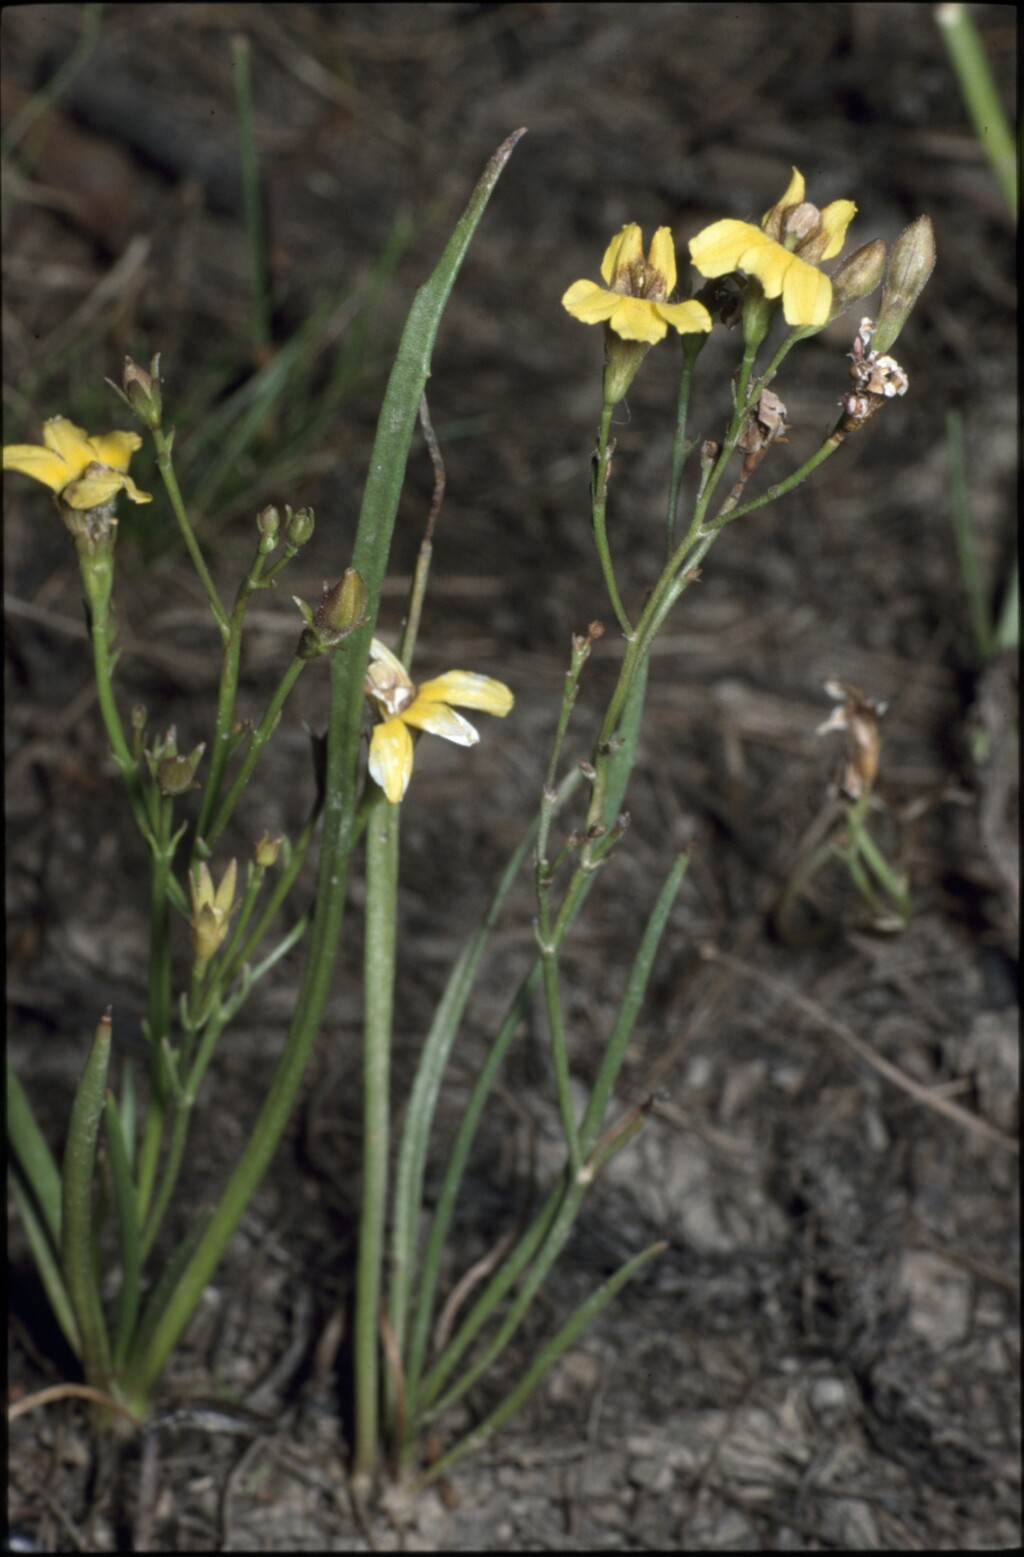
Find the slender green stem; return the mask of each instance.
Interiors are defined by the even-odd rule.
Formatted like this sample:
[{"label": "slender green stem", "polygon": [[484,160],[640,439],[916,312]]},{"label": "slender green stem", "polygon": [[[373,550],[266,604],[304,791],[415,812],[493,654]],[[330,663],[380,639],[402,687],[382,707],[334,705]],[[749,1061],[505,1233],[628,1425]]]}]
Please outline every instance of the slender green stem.
[{"label": "slender green stem", "polygon": [[545,931],[544,926],[538,926],[537,940],[540,951],[543,989],[561,1124],[569,1157],[570,1171],[574,1177],[582,1165],[582,1155],[573,1106],[571,1078],[558,972],[557,952],[553,942],[544,939]]},{"label": "slender green stem", "polygon": [[990,163],[1012,217],[1016,220],[1018,204],[1018,176],[1016,147],[984,49],[982,41],[968,5],[951,0],[935,6],[935,17],[948,50],[975,133]]},{"label": "slender green stem", "polygon": [[364,1028],[363,1177],[356,1282],[354,1330],[355,1413],[354,1475],[365,1480],[372,1477],[377,1461],[379,1396],[378,1337],[387,1208],[390,1070],[396,937],[397,884],[400,806],[391,804],[379,790],[366,829],[366,891],[364,973]]},{"label": "slender green stem", "polygon": [[267,277],[266,250],[259,162],[254,129],[249,39],[244,33],[233,35],[231,43],[241,155],[243,193],[252,285],[252,331],[254,352],[258,355],[268,347],[271,339],[269,290]]},{"label": "slender green stem", "polygon": [[97,551],[90,551],[86,542],[79,549],[80,570],[88,601],[94,673],[99,708],[115,761],[125,783],[135,823],[143,837],[150,838],[153,824],[152,808],[141,780],[139,767],[125,733],[113,694],[113,659],[110,640],[112,625],[111,601],[114,569],[114,547],[112,542]]},{"label": "slender green stem", "polygon": [[605,403],[602,408],[592,481],[591,500],[591,516],[596,547],[609,599],[618,622],[627,638],[631,636],[633,629],[619,596],[606,530],[607,494],[611,471],[614,445],[609,443],[609,435],[614,405]]},{"label": "slender green stem", "polygon": [[189,555],[207,595],[211,609],[223,640],[227,641],[230,631],[229,619],[211,577],[187,512],[174,469],[172,455],[173,436],[166,435],[161,428],[155,428],[152,433],[157,452],[157,464]]},{"label": "slender green stem", "polygon": [[819,447],[797,470],[781,481],[771,486],[757,498],[738,506],[732,498],[726,499],[716,516],[705,528],[704,533],[713,533],[729,522],[767,505],[785,495],[803,482],[841,446],[843,440],[832,433]]},{"label": "slender green stem", "polygon": [[661,940],[688,866],[689,857],[683,853],[675,860],[663,884],[649,918],[631,970],[626,989],[595,1080],[580,1129],[580,1144],[583,1153],[589,1153],[597,1138],[608,1102],[612,1095],[638,1016]]},{"label": "slender green stem", "polygon": [[432,558],[434,532],[443,502],[446,480],[444,463],[430,417],[427,397],[424,391],[419,408],[419,420],[434,472],[434,491],[422,542],[414,569],[405,624],[398,649],[398,657],[407,670],[411,670]]},{"label": "slender green stem", "polygon": [[686,434],[693,374],[697,359],[707,339],[703,334],[682,335],[682,365],[677,402],[676,423],[673,438],[667,521],[667,552],[670,557],[674,551],[683,468],[693,445],[687,445]]}]

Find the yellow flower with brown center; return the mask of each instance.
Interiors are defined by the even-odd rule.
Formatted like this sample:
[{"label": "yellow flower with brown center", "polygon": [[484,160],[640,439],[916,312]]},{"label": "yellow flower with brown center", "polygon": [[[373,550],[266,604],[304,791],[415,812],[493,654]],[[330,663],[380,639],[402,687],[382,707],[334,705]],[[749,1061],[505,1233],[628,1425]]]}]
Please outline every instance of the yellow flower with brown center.
[{"label": "yellow flower with brown center", "polygon": [[805,181],[795,168],[784,196],[764,217],[761,227],[729,218],[713,223],[690,241],[691,260],[698,271],[708,279],[739,271],[758,280],[766,298],[782,297],[784,317],[789,326],[819,328],[828,321],[832,302],[831,280],[817,268],[819,262],[835,257],[840,251],[857,206],[849,200],[837,200],[821,210],[805,200]]},{"label": "yellow flower with brown center", "polygon": [[650,345],[662,341],[670,325],[680,333],[711,331],[712,321],[705,307],[697,301],[668,302],[677,280],[675,250],[670,230],[665,226],[655,232],[646,260],[643,255],[642,233],[638,224],[627,224],[608,246],[600,268],[605,287],[584,279],[571,284],[561,301],[569,313],[586,324],[607,323],[620,338]]},{"label": "yellow flower with brown center", "polygon": [[66,418],[54,417],[45,422],[43,428],[43,446],[13,445],[3,447],[3,467],[30,476],[52,489],[66,508],[83,511],[101,508],[123,489],[134,503],[150,503],[151,495],[139,490],[127,473],[131,456],[141,445],[142,439],[137,433],[119,431],[92,437]]},{"label": "yellow flower with brown center", "polygon": [[381,718],[371,735],[368,771],[393,805],[403,799],[413,770],[413,742],[410,729],[424,730],[463,746],[474,746],[480,738],[476,729],[451,706],[479,709],[502,718],[508,714],[514,702],[512,691],[500,681],[480,674],[455,670],[421,684],[418,689],[397,657],[377,639],[372,640],[364,693]]}]

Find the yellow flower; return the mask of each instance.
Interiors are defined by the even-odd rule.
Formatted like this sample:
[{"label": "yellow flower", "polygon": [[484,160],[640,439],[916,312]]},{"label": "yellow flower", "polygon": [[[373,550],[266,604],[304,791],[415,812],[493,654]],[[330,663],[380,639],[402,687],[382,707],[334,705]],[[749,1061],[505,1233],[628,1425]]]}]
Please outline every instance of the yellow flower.
[{"label": "yellow flower", "polygon": [[803,176],[794,168],[790,183],[780,202],[765,215],[761,227],[733,219],[720,220],[702,231],[690,243],[691,259],[698,272],[712,279],[737,270],[758,279],[766,298],[782,297],[784,317],[789,325],[819,327],[828,321],[833,297],[830,279],[816,268],[818,262],[838,255],[857,207],[849,200],[834,201],[822,211],[804,200],[805,186]]},{"label": "yellow flower", "polygon": [[3,468],[17,471],[41,482],[57,493],[61,502],[68,508],[85,511],[101,507],[123,489],[135,503],[151,502],[151,495],[140,491],[126,473],[132,453],[142,445],[138,433],[118,431],[90,438],[81,428],[61,416],[46,420],[43,427],[44,447],[28,445],[5,446],[3,450]]},{"label": "yellow flower", "polygon": [[477,730],[450,705],[476,708],[504,718],[513,706],[513,693],[501,682],[483,675],[453,670],[420,685],[417,689],[400,661],[379,640],[373,639],[364,692],[383,719],[372,731],[368,771],[393,805],[402,801],[413,769],[413,743],[409,728],[425,730],[462,746],[474,746],[479,738]]},{"label": "yellow flower", "polygon": [[608,246],[600,268],[606,287],[581,279],[569,287],[562,299],[563,306],[576,318],[587,324],[606,322],[623,340],[655,344],[664,338],[670,324],[680,333],[711,330],[711,318],[703,305],[695,301],[670,303],[666,300],[675,288],[677,276],[674,246],[669,228],[661,227],[654,235],[646,261],[643,256],[642,234],[639,225],[627,224]]},{"label": "yellow flower", "polygon": [[193,943],[197,966],[202,971],[227,936],[231,918],[237,906],[233,902],[235,894],[237,874],[237,862],[232,860],[226,870],[219,886],[215,891],[211,872],[204,861],[189,876],[192,905],[192,921]]}]

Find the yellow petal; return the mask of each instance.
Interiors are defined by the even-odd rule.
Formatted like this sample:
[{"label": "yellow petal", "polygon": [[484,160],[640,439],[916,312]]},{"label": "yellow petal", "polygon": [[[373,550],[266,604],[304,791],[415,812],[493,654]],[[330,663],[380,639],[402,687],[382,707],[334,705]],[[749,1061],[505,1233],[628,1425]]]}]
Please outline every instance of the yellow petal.
[{"label": "yellow petal", "polygon": [[856,204],[848,200],[840,200],[830,203],[821,213],[821,223],[828,235],[828,242],[821,255],[822,259],[830,259],[839,253],[845,240],[847,230],[857,210]]},{"label": "yellow petal", "polygon": [[128,475],[122,475],[121,480],[122,488],[130,499],[137,504],[144,504],[152,501],[152,495],[144,492],[136,486],[133,480]]},{"label": "yellow petal", "polygon": [[460,707],[479,709],[500,717],[506,716],[513,706],[514,700],[512,692],[504,683],[481,674],[455,670],[420,685],[418,700],[423,699],[429,702],[444,702]]},{"label": "yellow petal", "polygon": [[208,866],[205,862],[201,862],[189,875],[190,890],[194,912],[198,914],[201,908],[213,905],[214,897],[213,881]]},{"label": "yellow petal", "polygon": [[3,467],[29,476],[58,491],[65,486],[72,473],[60,455],[47,448],[27,445],[11,445],[3,448]]},{"label": "yellow petal", "polygon": [[636,224],[626,224],[611,242],[606,250],[601,266],[602,277],[609,286],[613,283],[616,273],[623,268],[643,259],[641,228]]},{"label": "yellow petal", "polygon": [[116,472],[98,466],[95,471],[79,480],[71,482],[61,489],[61,501],[69,508],[82,511],[97,508],[108,502],[123,486],[126,478]]},{"label": "yellow petal", "polygon": [[369,771],[372,778],[384,791],[389,802],[396,805],[403,799],[411,776],[413,765],[413,753],[412,738],[401,719],[392,718],[376,726],[371,735],[369,758]]},{"label": "yellow petal", "polygon": [[408,724],[438,736],[461,746],[471,746],[477,744],[479,736],[473,725],[445,703],[432,701],[424,697],[422,692],[403,713],[402,719]]},{"label": "yellow petal", "polygon": [[665,296],[670,296],[676,285],[677,276],[675,248],[670,229],[662,226],[655,233],[649,250],[648,263],[661,274],[665,282]]},{"label": "yellow petal", "polygon": [[766,297],[773,298],[781,294],[787,277],[794,265],[804,265],[805,270],[811,268],[795,258],[793,254],[769,238],[762,245],[749,247],[740,257],[738,268],[759,280]]},{"label": "yellow petal", "polygon": [[82,429],[63,417],[55,417],[43,422],[43,442],[64,460],[69,469],[68,479],[73,479],[81,474],[96,458],[88,437]]},{"label": "yellow petal", "polygon": [[647,300],[620,295],[615,309],[610,318],[611,328],[623,339],[654,344],[662,340],[667,332],[667,324],[658,316],[656,305]]},{"label": "yellow petal", "polygon": [[777,247],[758,227],[732,219],[723,219],[703,230],[690,242],[690,251],[693,264],[704,277],[714,278],[741,268],[741,257],[766,245]]},{"label": "yellow petal", "polygon": [[777,203],[777,207],[788,207],[801,204],[805,199],[805,181],[803,176],[794,166],[791,171],[791,178],[786,190],[781,198]]},{"label": "yellow petal", "polygon": [[617,306],[620,295],[609,291],[590,281],[582,280],[575,283],[567,290],[562,299],[563,306],[576,318],[587,324],[602,322],[608,318]]},{"label": "yellow petal", "polygon": [[790,326],[821,326],[827,322],[831,306],[832,289],[829,277],[795,256],[791,256],[791,263],[786,272],[782,291],[784,317]]},{"label": "yellow petal", "polygon": [[231,907],[234,899],[237,874],[237,861],[232,859],[215,894],[215,906],[222,914],[227,912]]},{"label": "yellow petal", "polygon": [[92,451],[91,458],[122,472],[127,471],[132,453],[141,447],[142,440],[139,434],[132,432],[116,431],[109,434],[89,438],[88,443]]},{"label": "yellow petal", "polygon": [[653,305],[660,317],[682,334],[703,331],[710,331],[712,327],[711,318],[706,308],[696,300],[691,300],[673,304],[658,303]]}]

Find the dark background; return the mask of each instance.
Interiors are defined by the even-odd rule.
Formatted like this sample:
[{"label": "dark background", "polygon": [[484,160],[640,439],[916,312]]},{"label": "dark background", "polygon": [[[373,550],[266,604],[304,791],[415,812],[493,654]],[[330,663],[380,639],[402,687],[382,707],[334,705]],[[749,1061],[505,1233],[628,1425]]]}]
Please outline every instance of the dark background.
[{"label": "dark background", "polygon": [[[374,420],[397,332],[487,157],[514,128],[527,127],[480,228],[442,326],[429,395],[449,477],[417,665],[427,675],[460,665],[506,679],[518,704],[472,753],[425,741],[404,815],[396,1104],[450,962],[537,800],[572,631],[607,613],[589,532],[586,483],[599,403],[600,335],[570,320],[559,301],[625,221],[671,226],[679,247],[717,216],[758,220],[799,166],[813,201],[856,200],[851,246],[932,215],[939,265],[896,350],[911,387],[793,496],[727,531],[658,643],[627,836],[563,956],[575,1072],[592,1076],[636,940],[672,849],[690,843],[693,858],[619,1090],[624,1105],[657,1096],[645,1133],[599,1185],[521,1345],[471,1401],[479,1413],[600,1278],[659,1235],[670,1250],[600,1321],[494,1444],[456,1475],[452,1510],[432,1496],[390,1518],[427,1548],[1003,1546],[1016,1543],[1019,1511],[1016,1105],[1016,668],[978,661],[951,524],[946,416],[964,417],[973,519],[986,593],[997,604],[1012,562],[1017,435],[1013,226],[964,113],[930,7],[919,5],[307,5],[6,8],[3,17],[5,442],[35,442],[54,413],[97,431],[130,423],[102,379],[160,350],[179,467],[222,594],[234,589],[262,502],[312,503],[318,531],[277,597],[253,612],[240,711],[258,717],[295,641],[293,592],[311,600],[347,564]],[[169,1371],[155,1431],[112,1457],[71,1402],[27,1413],[11,1431],[11,1517],[45,1549],[360,1547],[345,1491],[338,1324],[347,1304],[358,1159],[358,941],[350,939],[300,1115]],[[12,1052],[55,1146],[95,1015],[113,999],[120,1042],[133,1043],[145,992],[141,846],[128,829],[93,701],[73,552],[42,487],[6,478],[8,917]],[[815,738],[832,676],[888,703],[875,835],[910,878],[916,915],[902,936],[873,934],[841,874],[819,883],[829,937],[780,945],[769,912],[827,803],[841,742]],[[121,518],[118,602],[123,702],[145,701],[153,731],[175,721],[185,750],[206,735],[216,692],[215,638],[146,450],[131,469],[155,503]],[[487,1251],[558,1164],[554,1098],[540,1012],[513,1055],[465,1193],[451,1280]],[[626,598],[636,603],[658,571],[678,357],[668,346],[652,353],[621,411],[609,528]],[[231,1171],[277,1054],[297,976],[296,958],[221,1043],[178,1208],[178,1232]],[[302,680],[230,847],[300,825],[313,790],[303,721],[322,726],[327,679],[315,665]],[[762,479],[776,480],[816,448],[843,392],[857,309],[791,358],[778,382],[793,430]],[[230,52],[235,33],[249,38],[275,305],[270,345],[255,343]],[[532,947],[529,890],[504,922],[456,1059],[445,1135]],[[65,1375],[45,1336],[16,1229],[12,1393],[21,1397]],[[431,494],[431,466],[415,445],[380,626],[394,633]],[[719,331],[702,358],[693,430],[720,436],[737,340]],[[589,666],[566,757],[585,756],[622,647],[610,630]],[[1009,112],[1014,108],[1015,9],[972,7]],[[262,1427],[216,1433],[193,1406],[210,1395],[246,1405]],[[850,1047],[843,1030],[918,1086],[915,1096]],[[955,1102],[990,1133],[932,1106]]]}]

